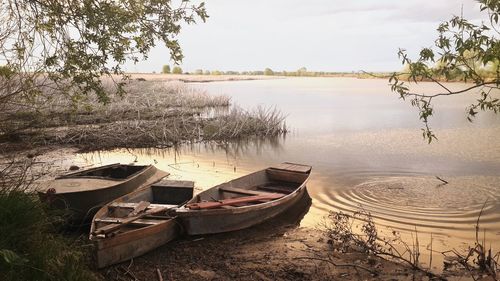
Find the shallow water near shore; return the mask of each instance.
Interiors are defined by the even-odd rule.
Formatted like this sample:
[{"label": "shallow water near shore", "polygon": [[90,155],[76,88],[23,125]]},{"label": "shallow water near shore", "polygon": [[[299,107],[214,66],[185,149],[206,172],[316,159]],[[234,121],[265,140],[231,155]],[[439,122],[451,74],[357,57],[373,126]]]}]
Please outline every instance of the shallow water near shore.
[{"label": "shallow water near shore", "polygon": [[[307,187],[312,200],[312,206],[301,222],[301,226],[316,227],[330,211],[353,212],[361,208],[371,213],[382,232],[401,231],[409,240],[416,228],[423,255],[428,254],[432,232],[432,250],[438,252],[473,245],[475,238],[475,225],[480,212],[484,205],[480,221],[481,235],[495,251],[500,251],[500,132],[500,117],[490,113],[480,113],[474,123],[466,122],[465,109],[476,98],[467,95],[436,100],[435,108],[436,114],[430,121],[439,139],[429,145],[422,139],[417,111],[390,91],[387,80],[344,78],[292,78],[271,80],[216,82],[205,84],[190,84],[211,94],[224,94],[231,97],[233,103],[247,109],[259,106],[274,106],[288,116],[287,125],[291,131],[286,136],[274,139],[235,142],[223,145],[207,144],[196,144],[167,149],[135,149],[79,154],[76,159],[83,165],[90,164],[127,163],[152,164],[171,173],[171,178],[195,180],[196,192],[276,163],[287,161],[313,165],[313,173]],[[434,83],[421,83],[419,91],[434,92],[440,90]],[[438,267],[443,255],[435,253],[432,265]],[[453,89],[461,88],[461,84],[451,83],[446,86]],[[450,182],[445,185],[436,175]]]}]

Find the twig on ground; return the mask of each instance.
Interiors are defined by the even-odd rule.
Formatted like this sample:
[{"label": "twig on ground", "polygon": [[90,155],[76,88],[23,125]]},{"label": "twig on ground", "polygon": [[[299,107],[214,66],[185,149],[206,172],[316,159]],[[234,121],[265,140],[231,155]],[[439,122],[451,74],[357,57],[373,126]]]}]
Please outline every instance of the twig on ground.
[{"label": "twig on ground", "polygon": [[160,270],[158,269],[160,268],[156,268],[156,270],[157,276],[159,281],[163,281],[163,278]]},{"label": "twig on ground", "polygon": [[361,269],[368,272],[373,275],[375,276],[379,274],[378,272],[370,269],[366,267],[354,264],[342,264],[336,263],[332,260],[330,256],[328,256],[328,259],[324,258],[316,257],[294,257],[293,259],[309,260],[313,260],[322,261],[326,262],[334,266],[339,267],[349,267]]}]

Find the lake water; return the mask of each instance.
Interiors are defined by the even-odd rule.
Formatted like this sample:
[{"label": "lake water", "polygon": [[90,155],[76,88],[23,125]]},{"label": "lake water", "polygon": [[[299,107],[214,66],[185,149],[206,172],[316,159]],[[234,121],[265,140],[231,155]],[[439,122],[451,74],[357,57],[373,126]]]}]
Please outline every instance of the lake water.
[{"label": "lake water", "polygon": [[[465,107],[475,100],[469,95],[445,98],[435,101],[436,115],[430,120],[439,140],[429,145],[422,137],[417,111],[390,91],[387,80],[379,79],[332,78],[291,78],[270,80],[215,82],[192,85],[214,95],[223,94],[231,97],[233,103],[247,109],[259,106],[274,107],[287,115],[286,124],[292,131],[284,137],[270,140],[258,140],[221,146],[204,144],[184,146],[177,150],[167,149],[118,150],[111,152],[84,154],[79,156],[82,160],[94,163],[129,162],[136,160],[140,163],[156,164],[159,168],[169,171],[174,178],[195,180],[197,189],[201,190],[273,164],[287,161],[312,165],[314,170],[307,189],[313,200],[310,210],[301,222],[302,226],[317,227],[329,211],[353,212],[361,208],[371,213],[381,229],[401,231],[409,237],[411,231],[417,229],[422,247],[421,251],[425,253],[432,232],[433,249],[437,251],[454,248],[460,249],[473,244],[475,237],[474,227],[480,211],[484,204],[480,227],[487,241],[497,252],[500,247],[500,116],[482,112],[472,124],[465,120]],[[417,91],[433,92],[440,91],[434,83],[421,83]],[[458,89],[464,86],[453,82],[448,87]],[[450,183],[444,185],[435,176],[445,179]]]}]

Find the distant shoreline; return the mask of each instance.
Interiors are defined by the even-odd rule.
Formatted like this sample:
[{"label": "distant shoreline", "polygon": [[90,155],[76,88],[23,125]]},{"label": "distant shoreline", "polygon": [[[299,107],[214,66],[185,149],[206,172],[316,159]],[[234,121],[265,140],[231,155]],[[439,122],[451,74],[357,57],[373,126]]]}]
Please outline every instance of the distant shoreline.
[{"label": "distant shoreline", "polygon": [[234,81],[259,80],[282,79],[286,77],[280,76],[251,75],[207,75],[185,74],[163,74],[141,73],[126,73],[126,75],[130,75],[130,78],[136,80],[144,79],[147,81],[179,81],[189,83],[206,83],[211,82]]},{"label": "distant shoreline", "polygon": [[137,80],[144,79],[148,81],[179,81],[189,83],[207,83],[211,82],[234,81],[268,80],[275,79],[296,78],[300,77],[309,78],[340,78],[342,77],[347,78],[370,79],[370,78],[377,79],[388,79],[391,73],[375,73],[376,76],[372,76],[364,73],[340,73],[336,74],[314,75],[291,76],[275,75],[229,75],[223,74],[219,75],[181,74],[171,74],[149,73],[125,73],[132,79]]},{"label": "distant shoreline", "polygon": [[[380,72],[378,73],[333,73],[318,75],[300,75],[302,76],[289,75],[285,76],[281,75],[252,75],[242,74],[238,75],[230,74],[213,75],[211,74],[204,75],[196,74],[172,74],[150,73],[124,73],[130,76],[131,79],[136,80],[157,81],[179,81],[187,83],[205,83],[216,82],[239,81],[267,80],[293,78],[345,78],[368,79],[389,79],[393,73],[385,72]],[[437,78],[438,82],[459,83],[471,83],[471,81],[465,82],[459,79],[449,80]],[[429,80],[427,81],[417,81],[420,82],[433,82]],[[408,81],[406,79],[401,78],[401,81]]]}]

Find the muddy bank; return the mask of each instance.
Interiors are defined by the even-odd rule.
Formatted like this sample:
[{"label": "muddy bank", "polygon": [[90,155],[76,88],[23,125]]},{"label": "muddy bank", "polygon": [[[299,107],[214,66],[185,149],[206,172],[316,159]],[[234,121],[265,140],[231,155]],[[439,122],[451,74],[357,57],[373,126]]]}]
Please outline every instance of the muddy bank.
[{"label": "muddy bank", "polygon": [[327,242],[320,231],[306,228],[294,228],[294,226],[283,226],[270,232],[262,226],[234,233],[221,234],[201,237],[190,237],[177,240],[157,249],[152,252],[128,262],[99,271],[106,280],[159,280],[157,269],[161,273],[163,280],[366,280],[370,279],[385,280],[411,280],[415,277],[420,279],[422,275],[400,265],[372,256],[361,253],[346,253],[334,252],[334,247]]},{"label": "muddy bank", "polygon": [[185,236],[171,242],[141,257],[99,271],[106,280],[159,280],[158,273],[165,280],[329,280],[338,279],[349,280],[368,279],[391,280],[409,280],[420,275],[400,265],[362,253],[343,253],[336,251],[338,247],[329,242],[321,229],[298,228],[300,221],[308,211],[312,201],[308,193],[290,210],[271,220],[251,228],[235,232],[201,236]]}]

